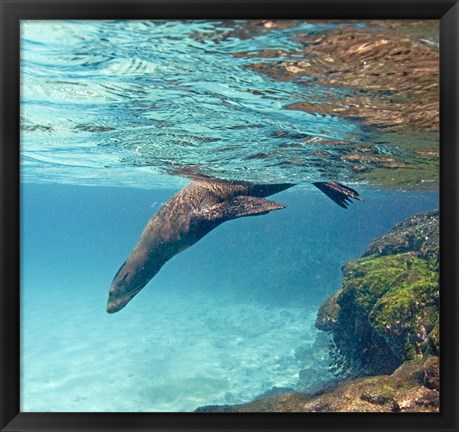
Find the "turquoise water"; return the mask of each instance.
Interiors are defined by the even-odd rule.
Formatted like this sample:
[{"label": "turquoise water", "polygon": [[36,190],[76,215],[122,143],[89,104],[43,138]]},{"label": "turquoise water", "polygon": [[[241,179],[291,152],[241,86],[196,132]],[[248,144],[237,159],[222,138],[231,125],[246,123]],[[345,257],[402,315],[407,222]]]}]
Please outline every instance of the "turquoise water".
[{"label": "turquoise water", "polygon": [[[340,142],[371,143],[370,131],[354,120],[284,109],[286,105],[305,99],[323,101],[331,92],[302,77],[301,82],[282,82],[263,76],[249,67],[254,62],[281,61],[282,54],[255,60],[249,55],[263,50],[300,50],[294,35],[306,32],[325,32],[337,25],[298,23],[285,29],[252,28],[249,35],[236,25],[223,22],[94,21],[48,22],[35,21],[22,23],[21,70],[22,119],[21,133],[21,411],[191,411],[202,405],[245,402],[275,387],[308,389],[308,383],[299,381],[299,370],[312,364],[295,353],[316,341],[315,317],[320,304],[340,287],[342,264],[358,257],[371,240],[389,230],[394,224],[415,213],[438,207],[438,192],[384,191],[353,182],[347,163],[338,156],[347,149]],[[139,295],[119,313],[110,316],[105,310],[110,281],[133,247],[150,216],[189,180],[171,175],[175,166],[198,166],[200,172],[226,179],[265,182],[293,182],[299,185],[273,197],[288,208],[259,217],[228,221],[189,249],[173,258]],[[310,185],[311,180],[347,180],[367,201],[343,210]],[[318,377],[326,383],[328,358],[314,359]],[[325,147],[332,156],[326,163],[313,155]]]},{"label": "turquoise water", "polygon": [[105,312],[108,289],[112,278],[134,245],[144,225],[154,210],[151,206],[168,198],[174,191],[147,191],[139,189],[36,185],[25,184],[23,188],[22,297],[22,410],[29,411],[172,411],[192,410],[202,405],[248,401],[275,386],[297,388],[299,372],[305,364],[295,358],[295,350],[313,343],[318,332],[313,326],[318,306],[341,285],[341,264],[357,257],[371,240],[408,216],[438,206],[435,193],[364,192],[367,203],[357,203],[345,212],[318,192],[294,191],[276,195],[277,200],[288,205],[287,209],[257,218],[245,218],[225,223],[188,250],[174,257],[150,283],[125,309],[112,316]]}]

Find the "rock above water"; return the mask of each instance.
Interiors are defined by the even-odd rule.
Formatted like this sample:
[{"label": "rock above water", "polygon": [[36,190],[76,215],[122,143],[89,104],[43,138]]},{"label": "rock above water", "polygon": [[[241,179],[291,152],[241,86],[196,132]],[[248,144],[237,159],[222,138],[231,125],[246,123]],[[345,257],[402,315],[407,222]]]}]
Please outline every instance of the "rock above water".
[{"label": "rock above water", "polygon": [[[329,89],[352,88],[359,91],[342,94],[332,103],[306,100],[294,103],[289,108],[328,115],[341,115],[358,118],[370,125],[381,126],[395,130],[416,127],[423,130],[438,130],[439,123],[438,84],[438,61],[439,57],[438,42],[438,24],[433,21],[389,21],[373,20],[364,22],[364,27],[357,28],[354,23],[340,24],[334,29],[319,33],[314,32],[298,35],[297,40],[302,44],[300,57],[297,51],[283,53],[281,62],[260,62],[252,65],[253,69],[281,81],[300,81],[299,77],[313,78],[315,82]],[[263,52],[252,56],[263,58],[267,55]]]}]

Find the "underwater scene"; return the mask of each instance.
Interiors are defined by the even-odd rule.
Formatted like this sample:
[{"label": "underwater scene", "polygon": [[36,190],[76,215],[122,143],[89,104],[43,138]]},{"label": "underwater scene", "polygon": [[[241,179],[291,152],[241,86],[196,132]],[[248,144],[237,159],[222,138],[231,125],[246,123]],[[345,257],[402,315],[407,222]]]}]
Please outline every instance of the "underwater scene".
[{"label": "underwater scene", "polygon": [[439,412],[439,20],[310,21],[284,20],[180,20],[21,21],[21,412]]}]

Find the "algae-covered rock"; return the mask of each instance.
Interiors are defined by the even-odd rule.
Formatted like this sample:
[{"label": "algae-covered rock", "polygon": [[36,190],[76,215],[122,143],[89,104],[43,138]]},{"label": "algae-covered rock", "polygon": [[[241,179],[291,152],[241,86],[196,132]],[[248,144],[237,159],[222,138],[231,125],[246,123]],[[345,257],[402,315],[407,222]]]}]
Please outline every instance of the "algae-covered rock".
[{"label": "algae-covered rock", "polygon": [[438,270],[439,244],[439,211],[435,210],[414,216],[398,224],[388,233],[374,240],[365,250],[362,255],[363,257],[373,255],[392,255],[407,252],[413,252],[420,258],[422,258],[430,262],[435,270]]},{"label": "algae-covered rock", "polygon": [[365,251],[361,259],[347,263],[343,269],[343,287],[320,307],[315,327],[332,333],[337,352],[337,371],[349,377],[391,373],[403,362],[427,354],[439,355],[438,325],[439,313],[438,237],[439,223],[438,211],[432,211],[411,218],[397,225],[387,234],[373,241]]},{"label": "algae-covered rock", "polygon": [[423,379],[424,385],[428,388],[438,390],[440,389],[440,372],[439,357],[433,356],[427,359],[423,367]]},{"label": "algae-covered rock", "polygon": [[437,321],[437,323],[434,327],[430,333],[424,346],[425,350],[426,355],[434,355],[439,356],[440,354],[440,345],[439,324]]},{"label": "algae-covered rock", "polygon": [[328,331],[332,331],[336,324],[338,320],[340,312],[340,307],[338,303],[337,304],[337,299],[341,292],[341,289],[323,303],[320,308],[316,320],[316,327],[321,330]]},{"label": "algae-covered rock", "polygon": [[[422,346],[427,341],[427,337],[439,320],[439,288],[438,273],[430,271],[425,261],[416,258],[410,271],[400,274],[394,283],[393,288],[377,301],[369,314],[369,320],[372,327],[389,345],[393,354],[401,361],[414,358],[422,353]],[[402,254],[395,257],[400,257],[406,254]]]}]

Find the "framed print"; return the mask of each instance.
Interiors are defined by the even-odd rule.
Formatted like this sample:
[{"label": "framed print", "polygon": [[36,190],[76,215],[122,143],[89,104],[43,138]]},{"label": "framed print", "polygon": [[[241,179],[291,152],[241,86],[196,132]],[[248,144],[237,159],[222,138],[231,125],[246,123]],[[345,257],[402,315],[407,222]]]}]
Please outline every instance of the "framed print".
[{"label": "framed print", "polygon": [[1,431],[121,431],[154,430],[457,431],[458,381],[457,219],[458,199],[458,5],[456,1],[295,2],[101,1],[1,1],[2,56],[1,185]]}]

